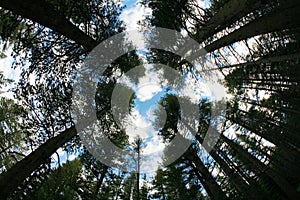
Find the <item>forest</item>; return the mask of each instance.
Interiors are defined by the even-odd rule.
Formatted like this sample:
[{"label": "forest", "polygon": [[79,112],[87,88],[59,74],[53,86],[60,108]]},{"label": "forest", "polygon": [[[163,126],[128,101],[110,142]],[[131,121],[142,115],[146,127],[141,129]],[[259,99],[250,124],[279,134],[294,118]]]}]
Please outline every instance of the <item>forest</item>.
[{"label": "forest", "polygon": [[[0,96],[0,200],[72,200],[77,199],[114,200],[210,200],[236,199],[265,200],[300,199],[300,86],[300,43],[300,0],[139,0],[135,4],[152,11],[138,21],[138,32],[144,36],[145,50],[136,48],[133,42],[127,42],[125,32],[129,29],[120,16],[126,8],[121,0],[0,0],[0,61],[11,56],[12,64],[5,66],[6,70],[19,70],[21,75],[13,79],[8,78],[0,71],[0,93],[8,88],[14,97]],[[151,126],[143,127],[139,118],[134,118],[141,128],[137,129],[121,124],[132,116],[151,118]],[[204,84],[212,90],[218,85],[224,89],[224,95],[217,100],[205,93]],[[161,163],[151,164],[155,151],[161,150]],[[92,69],[83,67],[95,62],[99,69]],[[213,68],[197,65],[192,61],[207,63]],[[219,80],[213,82],[207,81],[216,73]],[[82,88],[75,86],[78,80],[87,85]],[[85,80],[95,81],[95,90]],[[74,116],[74,106],[78,107],[80,114]],[[144,137],[146,128],[151,137]],[[141,95],[146,93],[152,93],[151,97]],[[81,118],[87,123],[82,127]],[[144,164],[150,165],[150,169],[144,168]],[[95,120],[91,126],[90,121],[94,116]],[[159,33],[152,30],[164,30]],[[164,45],[169,48],[158,48]]]}]

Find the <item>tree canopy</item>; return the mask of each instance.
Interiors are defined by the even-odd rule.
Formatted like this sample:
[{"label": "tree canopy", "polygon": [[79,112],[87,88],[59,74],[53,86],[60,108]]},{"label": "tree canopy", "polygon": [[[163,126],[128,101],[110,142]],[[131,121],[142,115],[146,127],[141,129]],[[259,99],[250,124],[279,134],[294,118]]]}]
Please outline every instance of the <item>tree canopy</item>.
[{"label": "tree canopy", "polygon": [[[164,72],[153,66],[150,71],[146,64],[164,64],[177,71],[183,78],[178,87],[182,89],[187,83],[199,88],[198,82],[205,79],[205,67],[199,72],[194,64],[169,50],[149,48],[144,51],[137,49],[127,52],[111,62],[98,80],[93,101],[97,119],[99,137],[106,137],[117,147],[132,153],[132,161],[136,171],[123,171],[102,163],[83,142],[72,110],[75,80],[81,66],[95,47],[102,42],[127,30],[120,16],[124,8],[123,3],[117,0],[0,0],[0,27],[1,57],[9,56],[13,58],[11,68],[20,69],[21,75],[13,89],[14,99],[0,97],[0,199],[163,199],[300,199],[300,141],[298,120],[300,116],[299,64],[300,54],[299,50],[300,30],[299,16],[300,2],[296,0],[215,0],[205,1],[183,0],[143,0],[137,4],[151,9],[152,13],[139,22],[140,32],[156,42],[157,35],[149,34],[153,28],[161,27],[174,30],[196,41],[205,51],[205,58],[215,66],[214,70],[223,79],[221,83],[226,89],[226,99],[215,101],[204,95],[194,100],[173,91],[166,85]],[[132,138],[128,130],[119,123],[129,119],[122,112],[137,115],[136,109],[142,101],[138,93],[141,88],[141,78],[147,74],[160,80],[162,91],[151,114],[155,119],[152,129],[165,145],[171,144],[163,152],[166,156],[173,148],[171,141],[175,138],[191,144],[183,154],[171,164],[152,169],[153,173],[147,174],[140,170],[142,164],[151,161],[146,159],[149,142],[141,137]],[[114,107],[112,96],[114,90],[124,79],[127,84],[123,91],[130,96],[127,110]],[[205,142],[210,132],[218,136],[216,143],[210,148]],[[214,119],[214,108],[225,104],[226,108],[218,119]],[[195,117],[190,118],[183,116],[185,109],[182,102],[192,108]],[[0,89],[10,82],[0,72]],[[145,66],[132,77],[128,75],[132,69],[141,65]],[[211,125],[221,118],[219,130]],[[179,40],[172,50],[183,48]],[[114,46],[122,49],[123,40]],[[12,50],[11,55],[5,55],[8,49]],[[122,117],[115,119],[114,112]],[[151,152],[160,147],[152,146]],[[68,159],[68,155],[74,155],[74,159]],[[126,88],[130,84],[137,88]],[[162,156],[165,163],[169,159]],[[59,153],[66,153],[67,157]]]}]

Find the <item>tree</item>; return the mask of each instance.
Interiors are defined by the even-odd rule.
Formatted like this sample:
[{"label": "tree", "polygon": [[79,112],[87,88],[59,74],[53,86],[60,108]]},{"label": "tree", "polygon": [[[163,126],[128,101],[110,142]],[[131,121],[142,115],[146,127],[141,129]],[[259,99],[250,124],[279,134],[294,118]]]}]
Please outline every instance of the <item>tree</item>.
[{"label": "tree", "polygon": [[136,159],[137,164],[136,179],[136,195],[137,199],[140,199],[140,168],[141,156],[143,144],[143,140],[139,137],[137,137],[134,141],[133,148],[135,153],[136,151],[137,155],[137,159],[136,157],[137,161]]},{"label": "tree", "polygon": [[79,190],[80,186],[79,184],[81,169],[82,171],[82,165],[79,159],[63,164],[59,169],[53,170],[48,179],[43,183],[42,184],[34,196],[28,198],[35,199],[81,199],[79,194]]},{"label": "tree", "polygon": [[165,175],[164,171],[160,168],[159,167],[156,171],[156,173],[152,183],[153,185],[152,189],[156,191],[152,195],[153,198],[158,198],[163,200],[167,200],[166,199],[165,183]]},{"label": "tree", "polygon": [[152,182],[153,185],[151,189],[155,191],[154,192],[151,196],[151,198],[156,199],[160,199],[164,200],[171,199],[180,199],[184,198],[189,199],[202,199],[202,195],[200,191],[200,189],[197,184],[192,183],[192,181],[188,180],[189,178],[188,173],[184,172],[180,166],[173,165],[164,169],[160,168],[158,168]]},{"label": "tree", "polygon": [[[96,43],[95,41],[80,30],[67,19],[59,13],[53,9],[53,5],[51,5],[50,1],[37,1],[33,0],[23,1],[15,0],[17,1],[1,1],[0,7],[10,10],[15,14],[21,15],[22,17],[27,18],[42,25],[51,29],[67,37],[68,38],[73,40],[84,46],[87,50],[91,50],[95,47]],[[56,1],[51,1],[54,2]]]},{"label": "tree", "polygon": [[140,191],[140,199],[143,200],[148,200],[149,198],[149,191],[150,189],[147,183],[148,182],[147,179],[146,174],[145,174],[142,180],[143,181]]},{"label": "tree", "polygon": [[[1,168],[0,166],[1,171],[6,171],[17,162],[25,156],[24,152],[25,152],[29,149],[25,146],[27,145],[25,140],[26,136],[26,132],[22,128],[22,116],[27,112],[23,107],[18,105],[12,100],[4,97],[0,97],[0,156],[0,162]],[[4,78],[2,73],[0,73],[0,88],[7,85],[11,80]]]}]

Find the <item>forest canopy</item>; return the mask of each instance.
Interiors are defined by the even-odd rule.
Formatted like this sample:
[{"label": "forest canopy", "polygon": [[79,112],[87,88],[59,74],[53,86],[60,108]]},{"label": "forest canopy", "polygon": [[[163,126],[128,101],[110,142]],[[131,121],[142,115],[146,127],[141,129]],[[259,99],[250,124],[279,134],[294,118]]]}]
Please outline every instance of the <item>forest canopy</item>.
[{"label": "forest canopy", "polygon": [[[134,42],[127,41],[128,26],[121,17],[126,9],[126,1],[114,0],[0,0],[0,28],[1,60],[9,56],[13,62],[5,70],[20,70],[20,76],[11,81],[0,71],[0,90],[10,87],[12,98],[1,95],[0,100],[0,199],[132,199],[136,200],[159,199],[165,200],[182,199],[300,199],[300,137],[299,133],[300,73],[300,41],[299,0],[140,0],[134,5],[152,11],[138,21],[138,31],[144,38],[142,42],[146,49],[137,49]],[[224,89],[224,95],[216,101],[208,91],[219,87]],[[89,124],[92,111],[96,126],[84,124],[90,129],[83,129],[79,119],[83,119]],[[99,72],[83,68],[88,64],[99,65]],[[79,105],[81,117],[74,115],[74,105]],[[86,86],[81,89],[76,86],[78,79]],[[140,37],[129,38],[140,43]],[[165,30],[166,35],[152,30]],[[118,151],[108,148],[106,141]],[[155,161],[157,151],[161,162]],[[191,59],[202,62],[197,66]],[[90,86],[88,81],[96,81]],[[127,166],[129,170],[117,166]],[[90,96],[92,103],[86,101]]]}]

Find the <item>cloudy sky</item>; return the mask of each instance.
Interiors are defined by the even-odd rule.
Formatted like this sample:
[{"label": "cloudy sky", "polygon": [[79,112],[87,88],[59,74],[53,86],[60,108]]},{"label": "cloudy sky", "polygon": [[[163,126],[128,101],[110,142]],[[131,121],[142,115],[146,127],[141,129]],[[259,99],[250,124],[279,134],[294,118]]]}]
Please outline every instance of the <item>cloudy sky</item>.
[{"label": "cloudy sky", "polygon": [[124,0],[123,3],[126,6],[121,15],[121,19],[126,23],[127,29],[128,30],[133,30],[138,28],[138,24],[137,23],[138,21],[143,19],[145,15],[151,15],[151,10],[148,8],[143,7],[143,6],[136,1],[134,0]]}]

